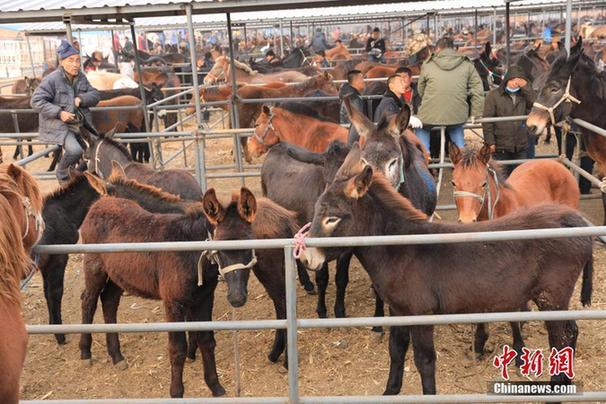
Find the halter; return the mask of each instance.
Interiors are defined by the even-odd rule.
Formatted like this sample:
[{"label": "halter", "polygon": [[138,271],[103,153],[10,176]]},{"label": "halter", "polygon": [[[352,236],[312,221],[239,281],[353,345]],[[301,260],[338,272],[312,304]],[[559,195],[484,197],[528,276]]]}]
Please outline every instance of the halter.
[{"label": "halter", "polygon": [[100,163],[99,154],[101,147],[101,146],[105,139],[103,138],[98,144],[96,149],[95,152],[94,158],[95,164],[95,168],[98,173],[102,179],[105,179],[103,174],[101,170],[99,168]]},{"label": "halter", "polygon": [[502,80],[504,79],[504,75],[501,75],[496,73],[488,68],[481,58],[478,59],[483,68],[487,71],[488,75],[488,79],[489,85],[494,85],[494,78],[498,78]]},{"label": "halter", "polygon": [[549,113],[552,125],[555,126],[557,122],[555,118],[554,112],[563,102],[571,103],[573,102],[580,105],[581,101],[570,94],[571,80],[571,75],[569,77],[564,94],[561,97],[552,107],[548,107],[538,102],[534,102],[533,106],[539,109],[547,111]]},{"label": "halter", "polygon": [[262,134],[263,135],[258,135],[255,130],[253,137],[262,145],[267,147],[264,140],[267,135],[269,132],[269,130],[273,130],[277,135],[279,138],[279,132],[273,125],[273,117],[274,119],[273,109],[270,109],[270,113],[268,122],[266,127]]},{"label": "halter", "polygon": [[24,209],[26,216],[26,226],[25,231],[21,239],[24,239],[28,236],[29,232],[29,218],[32,217],[35,219],[35,230],[39,237],[40,231],[44,229],[44,221],[42,217],[42,214],[37,212],[33,209],[32,204],[30,198],[22,196],[21,198]]},{"label": "halter", "polygon": [[[218,266],[218,270],[221,277],[225,279],[225,275],[231,272],[242,269],[249,269],[256,265],[257,261],[256,253],[254,249],[252,249],[252,257],[250,261],[246,264],[238,263],[230,265],[224,267],[220,259],[218,250],[206,250],[202,252],[198,260],[198,264],[197,271],[198,281],[197,285],[202,287],[203,281],[203,265],[202,267],[203,258],[205,258],[209,261],[214,262]],[[210,241],[213,239],[209,231],[208,236],[205,241]]]},{"label": "halter", "polygon": [[[487,202],[488,215],[488,219],[491,220],[494,218],[494,211],[498,202],[500,198],[500,194],[499,183],[497,172],[493,169],[487,166],[487,179],[486,184],[482,195],[471,192],[465,191],[453,191],[453,195],[455,199],[459,197],[471,197],[477,199],[481,203],[480,209],[480,213],[484,206],[485,202]],[[492,193],[490,190],[490,180],[491,176],[495,183],[496,195],[494,202],[492,202]]]}]

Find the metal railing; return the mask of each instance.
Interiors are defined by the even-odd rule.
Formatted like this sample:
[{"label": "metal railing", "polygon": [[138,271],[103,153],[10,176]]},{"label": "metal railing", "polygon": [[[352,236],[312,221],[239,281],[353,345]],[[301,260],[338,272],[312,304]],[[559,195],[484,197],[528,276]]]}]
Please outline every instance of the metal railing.
[{"label": "metal railing", "polygon": [[[244,398],[240,397],[211,399],[205,398],[199,401],[223,403],[282,402],[294,404],[301,403],[317,403],[440,402],[520,402],[524,396],[493,396],[480,394],[423,396],[413,395],[391,396],[337,396],[301,397],[298,385],[298,352],[297,329],[303,328],[434,325],[461,323],[480,323],[510,321],[602,320],[606,319],[606,310],[593,310],[530,312],[449,314],[371,318],[365,317],[333,319],[298,319],[296,307],[296,264],[293,255],[294,239],[261,240],[138,243],[113,244],[51,245],[34,247],[34,252],[40,254],[95,253],[225,250],[258,249],[283,249],[285,262],[286,320],[252,320],[173,323],[27,325],[28,334],[123,332],[163,332],[220,330],[287,329],[288,369],[288,397],[262,398]],[[306,240],[307,247],[343,247],[393,245],[417,245],[539,239],[606,235],[606,226],[576,228],[517,230],[508,231],[360,237],[310,238]],[[606,391],[597,391],[568,396],[532,396],[532,401],[606,401]],[[136,403],[165,402],[198,402],[197,399],[178,399],[174,400],[158,399],[120,399],[120,402]],[[69,400],[45,401],[46,402],[70,402]],[[108,400],[93,400],[89,402],[108,402]],[[31,404],[37,401],[23,401]],[[89,400],[77,400],[82,403]]]}]

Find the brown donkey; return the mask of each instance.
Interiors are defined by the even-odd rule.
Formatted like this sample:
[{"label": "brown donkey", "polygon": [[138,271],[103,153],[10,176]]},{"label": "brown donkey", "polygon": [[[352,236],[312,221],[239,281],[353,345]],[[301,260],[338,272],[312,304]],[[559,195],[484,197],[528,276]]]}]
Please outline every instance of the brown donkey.
[{"label": "brown donkey", "polygon": [[[354,252],[369,274],[378,293],[390,307],[392,315],[407,315],[517,311],[531,299],[540,310],[567,310],[578,276],[583,273],[581,300],[584,305],[590,304],[592,287],[592,237],[587,237],[445,244],[354,247]],[[566,206],[546,205],[494,220],[466,225],[428,222],[426,215],[414,208],[408,200],[397,193],[381,174],[374,174],[371,167],[362,163],[360,147],[356,143],[333,181],[326,189],[316,204],[309,237],[329,237],[448,233],[526,229],[586,227],[587,223],[583,216]],[[424,394],[436,394],[435,371],[436,355],[433,340],[433,326],[410,326],[407,332],[391,333],[389,344],[391,367],[385,394],[398,394],[401,390],[404,372],[403,362],[411,337],[413,345],[416,365],[421,377]],[[575,348],[578,331],[575,321],[546,321],[550,347],[561,349],[568,346]],[[315,270],[342,252],[342,248],[307,248],[302,257],[308,268]],[[566,375],[552,376],[552,382],[570,383]]]}]

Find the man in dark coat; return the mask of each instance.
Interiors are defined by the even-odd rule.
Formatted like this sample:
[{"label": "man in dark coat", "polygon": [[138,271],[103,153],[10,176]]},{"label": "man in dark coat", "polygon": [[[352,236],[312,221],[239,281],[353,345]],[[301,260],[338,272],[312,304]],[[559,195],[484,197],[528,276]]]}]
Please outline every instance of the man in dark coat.
[{"label": "man in dark coat", "polygon": [[404,104],[402,97],[404,90],[404,84],[402,78],[398,75],[394,74],[387,79],[388,90],[384,94],[374,114],[374,121],[377,123],[394,115],[400,112]]},{"label": "man in dark coat", "polygon": [[386,51],[385,41],[381,37],[379,28],[376,26],[367,41],[365,50],[369,53],[368,60],[372,62],[384,62],[384,55]]},{"label": "man in dark coat", "polygon": [[44,78],[33,94],[31,100],[31,105],[34,110],[39,113],[39,136],[42,141],[57,144],[63,147],[63,156],[57,167],[56,175],[60,183],[67,180],[69,167],[75,165],[82,156],[83,148],[79,141],[79,129],[82,123],[76,113],[78,109],[90,124],[92,120],[92,116],[88,108],[95,106],[100,101],[100,96],[97,90],[92,87],[80,69],[81,63],[79,52],[64,39],[57,51],[60,59],[60,67]]},{"label": "man in dark coat", "polygon": [[[506,74],[500,86],[490,91],[486,97],[483,116],[487,118],[492,117],[504,117],[522,115],[527,115],[532,108],[536,95],[522,69],[517,66],[512,66]],[[493,153],[493,158],[497,160],[508,160],[523,159],[527,157],[527,151],[529,147],[534,145],[529,144],[529,133],[524,120],[514,121],[482,124],[485,143],[490,146]],[[507,172],[511,172],[515,166],[509,165]]]},{"label": "man in dark coat", "polygon": [[[347,73],[347,82],[341,88],[339,92],[339,98],[341,103],[340,114],[340,119],[341,123],[350,123],[348,115],[343,102],[344,98],[349,98],[350,104],[351,106],[361,112],[366,116],[368,116],[366,103],[362,98],[361,94],[365,87],[364,79],[360,70],[352,70]],[[359,140],[359,135],[353,125],[349,128],[348,143],[351,144]]]}]

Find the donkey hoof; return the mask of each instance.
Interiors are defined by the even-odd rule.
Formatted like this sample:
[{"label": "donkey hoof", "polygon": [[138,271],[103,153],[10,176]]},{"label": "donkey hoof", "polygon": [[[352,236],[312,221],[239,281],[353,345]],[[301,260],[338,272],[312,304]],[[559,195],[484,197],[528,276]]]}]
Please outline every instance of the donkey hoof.
[{"label": "donkey hoof", "polygon": [[481,353],[476,352],[475,355],[475,359],[477,362],[481,362],[483,360],[484,354],[485,353],[479,352]]},{"label": "donkey hoof", "polygon": [[114,364],[115,368],[122,371],[122,370],[126,370],[128,368],[128,364],[127,364],[126,360],[123,359],[118,362]]},{"label": "donkey hoof", "polygon": [[65,345],[67,343],[65,335],[61,334],[56,334],[58,335],[55,335],[56,340],[58,345]]},{"label": "donkey hoof", "polygon": [[284,366],[279,366],[278,371],[278,373],[282,374],[286,374],[288,373],[288,369],[287,367],[283,365]]},{"label": "donkey hoof", "polygon": [[381,331],[378,332],[373,330],[371,333],[371,339],[377,343],[379,343],[382,341],[384,333]]},{"label": "donkey hoof", "polygon": [[218,385],[213,388],[211,388],[211,390],[213,397],[219,397],[225,395],[226,393],[225,389],[220,385]]},{"label": "donkey hoof", "polygon": [[307,294],[307,295],[311,295],[312,296],[317,295],[317,293],[316,289],[312,286],[311,289],[307,289],[307,287],[305,290]]},{"label": "donkey hoof", "polygon": [[92,358],[87,358],[89,359],[82,359],[82,362],[83,366],[88,368],[92,367]]},{"label": "donkey hoof", "polygon": [[186,363],[191,363],[195,362],[195,357],[191,357],[187,356],[186,359]]}]

